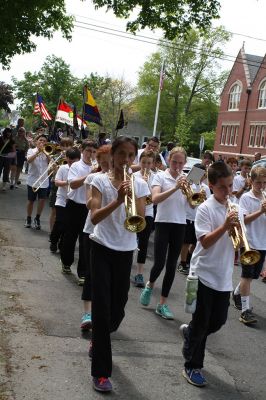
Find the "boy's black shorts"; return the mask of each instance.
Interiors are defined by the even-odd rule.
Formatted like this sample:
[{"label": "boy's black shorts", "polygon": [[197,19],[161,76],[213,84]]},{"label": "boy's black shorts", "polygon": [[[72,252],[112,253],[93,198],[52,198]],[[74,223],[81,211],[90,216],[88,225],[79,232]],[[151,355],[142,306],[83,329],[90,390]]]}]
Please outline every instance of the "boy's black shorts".
[{"label": "boy's black shorts", "polygon": [[27,187],[28,191],[28,200],[34,202],[38,196],[38,199],[45,199],[47,196],[47,188],[39,188],[35,193],[32,188],[32,187],[28,185]]},{"label": "boy's black shorts", "polygon": [[196,245],[197,240],[196,237],[195,232],[194,221],[186,220],[185,236],[184,241],[185,244],[191,244]]},{"label": "boy's black shorts", "polygon": [[[261,255],[259,262],[253,265],[249,265],[251,266],[241,264],[242,268],[242,272],[241,277],[246,278],[254,279],[258,279],[262,270],[265,258],[266,252],[266,250],[257,250]],[[241,254],[243,251],[242,249]]]}]

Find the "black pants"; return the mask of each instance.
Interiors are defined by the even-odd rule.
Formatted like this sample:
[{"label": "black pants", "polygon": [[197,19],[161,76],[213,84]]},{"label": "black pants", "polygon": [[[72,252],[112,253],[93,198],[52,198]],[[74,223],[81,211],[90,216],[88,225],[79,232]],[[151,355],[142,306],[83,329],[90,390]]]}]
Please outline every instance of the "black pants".
[{"label": "black pants", "polygon": [[66,225],[65,221],[66,217],[66,208],[61,206],[55,206],[56,212],[56,217],[54,225],[51,233],[50,236],[51,243],[55,245],[58,245],[61,250],[63,238],[66,229]]},{"label": "black pants", "polygon": [[11,159],[7,157],[4,157],[0,156],[0,177],[3,171],[3,177],[2,179],[4,183],[10,182],[9,181],[9,173],[10,169]]},{"label": "black pants", "polygon": [[90,238],[88,233],[84,233],[83,236],[83,245],[84,253],[85,273],[85,279],[83,287],[82,295],[81,299],[87,301],[91,301],[92,297],[91,296],[91,247],[92,241]]},{"label": "black pants", "polygon": [[146,221],[146,225],[145,229],[137,234],[138,242],[138,249],[139,249],[137,258],[137,262],[143,264],[145,264],[146,259],[147,255],[147,251],[149,239],[151,233],[153,228],[153,217],[149,216],[144,217]]},{"label": "black pants", "polygon": [[83,247],[83,231],[88,211],[85,204],[79,204],[69,199],[66,206],[66,229],[63,240],[62,244],[61,253],[61,259],[63,264],[67,266],[71,266],[74,260],[74,255],[76,242],[79,237],[79,258],[78,262],[77,273],[80,278],[85,276],[84,254]]},{"label": "black pants", "polygon": [[164,297],[168,297],[175,276],[176,268],[177,261],[180,253],[183,242],[185,231],[185,224],[169,223],[162,223],[156,222],[155,225],[154,257],[154,264],[150,273],[150,277],[149,282],[154,283],[157,279],[163,270],[166,260],[166,269],[163,281],[161,295]]},{"label": "black pants", "polygon": [[117,330],[124,317],[125,313],[124,309],[128,299],[128,293],[130,285],[130,275],[133,256],[133,251],[116,251],[108,248],[95,242],[92,242],[91,251],[92,292],[92,360],[91,375],[95,377],[110,377],[112,372],[112,357],[110,333]]},{"label": "black pants", "polygon": [[199,281],[196,310],[192,317],[192,320],[189,325],[187,333],[188,333],[187,342],[186,357],[185,367],[198,369],[203,368],[203,366],[207,336],[219,330],[226,322],[227,318],[230,296],[230,292],[221,292],[207,287]]}]

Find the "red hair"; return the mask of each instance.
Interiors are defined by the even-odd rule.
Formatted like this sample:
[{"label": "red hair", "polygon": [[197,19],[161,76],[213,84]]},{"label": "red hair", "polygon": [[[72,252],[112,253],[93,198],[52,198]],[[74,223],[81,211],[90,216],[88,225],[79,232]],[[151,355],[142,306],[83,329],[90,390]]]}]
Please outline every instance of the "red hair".
[{"label": "red hair", "polygon": [[98,161],[99,161],[101,154],[109,154],[111,150],[111,144],[106,144],[108,145],[103,145],[98,148],[96,153],[96,157]]}]

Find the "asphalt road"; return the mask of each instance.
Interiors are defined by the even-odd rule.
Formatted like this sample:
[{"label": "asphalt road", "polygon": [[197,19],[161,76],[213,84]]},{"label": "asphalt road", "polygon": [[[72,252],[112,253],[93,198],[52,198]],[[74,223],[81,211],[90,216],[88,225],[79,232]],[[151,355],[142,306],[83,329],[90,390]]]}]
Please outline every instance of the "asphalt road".
[{"label": "asphalt road", "polygon": [[[0,400],[69,400],[97,399],[103,397],[91,388],[90,365],[87,354],[89,335],[82,336],[79,327],[82,311],[81,288],[77,286],[75,267],[71,276],[62,275],[58,255],[50,254],[48,239],[48,204],[42,217],[42,230],[24,229],[26,202],[26,188],[23,183],[20,188],[6,193],[0,192]],[[266,369],[265,350],[266,322],[265,315],[266,285],[259,281],[253,282],[252,293],[252,304],[259,321],[254,327],[246,327],[238,321],[239,313],[233,306],[230,307],[228,322],[222,330],[208,339],[205,363],[205,374],[209,385],[202,389],[189,385],[181,375],[183,360],[181,352],[182,342],[178,332],[179,324],[190,321],[190,316],[183,311],[185,277],[177,273],[169,300],[169,304],[175,315],[174,321],[166,321],[157,316],[154,311],[159,294],[159,288],[155,289],[151,307],[142,308],[139,303],[139,289],[131,287],[125,318],[118,332],[112,336],[113,354],[113,372],[112,381],[114,389],[111,398],[145,400],[156,399],[183,400],[197,399],[220,400],[239,400],[243,399],[258,400],[266,399],[265,374]],[[152,262],[151,255],[148,260],[145,274],[147,278]],[[236,267],[233,280],[237,283],[240,273],[240,268]],[[152,255],[152,245],[148,253]]]}]

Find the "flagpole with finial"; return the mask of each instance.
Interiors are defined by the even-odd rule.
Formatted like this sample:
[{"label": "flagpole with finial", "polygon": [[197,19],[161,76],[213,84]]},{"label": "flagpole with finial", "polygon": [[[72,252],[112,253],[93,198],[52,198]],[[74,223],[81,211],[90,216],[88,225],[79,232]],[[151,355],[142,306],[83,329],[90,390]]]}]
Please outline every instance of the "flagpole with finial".
[{"label": "flagpole with finial", "polygon": [[156,134],[158,118],[159,111],[160,101],[161,92],[163,87],[163,83],[165,70],[165,59],[163,59],[163,61],[160,74],[159,88],[158,91],[156,109],[154,122],[153,135],[153,136],[157,136],[160,140],[159,133],[158,135]]}]

